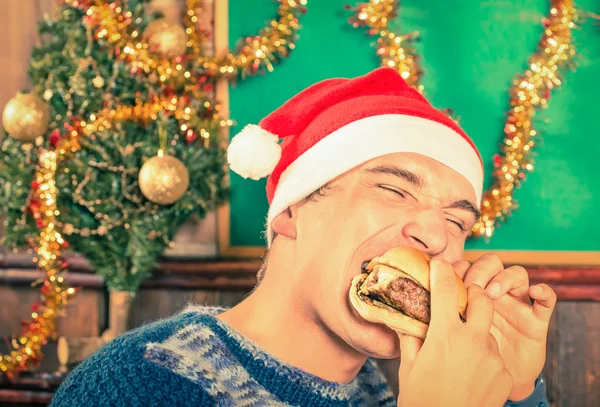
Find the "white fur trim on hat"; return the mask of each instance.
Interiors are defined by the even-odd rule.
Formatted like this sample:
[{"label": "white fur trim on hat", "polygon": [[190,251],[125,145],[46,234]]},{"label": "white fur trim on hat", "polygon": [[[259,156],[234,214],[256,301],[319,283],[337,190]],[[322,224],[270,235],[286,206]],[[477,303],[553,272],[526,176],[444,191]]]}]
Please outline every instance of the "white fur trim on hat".
[{"label": "white fur trim on hat", "polygon": [[483,185],[483,168],[476,150],[462,136],[446,126],[433,121],[414,116],[395,114],[389,114],[363,118],[338,129],[321,140],[299,157],[282,173],[269,209],[267,221],[267,242],[270,247],[273,236],[271,225],[274,218],[290,206],[300,201],[323,185],[359,165],[378,157],[394,153],[417,153],[431,158],[453,169],[468,179],[474,189],[478,204],[481,200]]},{"label": "white fur trim on hat", "polygon": [[279,138],[275,135],[257,125],[246,125],[244,129],[233,138],[230,143],[227,152],[227,158],[230,169],[244,178],[249,178],[255,180],[268,176],[275,168],[281,156],[281,147],[278,143]]}]

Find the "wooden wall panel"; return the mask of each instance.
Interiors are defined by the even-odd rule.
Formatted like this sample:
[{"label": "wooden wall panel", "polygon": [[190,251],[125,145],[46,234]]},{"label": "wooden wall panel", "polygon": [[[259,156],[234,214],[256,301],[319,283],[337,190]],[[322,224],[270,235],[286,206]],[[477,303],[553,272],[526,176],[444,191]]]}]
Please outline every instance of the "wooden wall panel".
[{"label": "wooden wall panel", "polygon": [[34,31],[29,29],[26,34],[22,29],[23,25],[35,22],[37,17],[35,3],[30,1],[26,2],[15,0],[7,0],[2,5],[2,11],[0,14],[0,27],[2,27],[2,33],[0,45],[0,78],[2,78],[2,86],[0,92],[0,106],[4,106],[5,104],[19,88],[26,85],[26,75],[23,69],[29,56],[29,52],[36,39],[36,35]]},{"label": "wooden wall panel", "polygon": [[[543,371],[548,381],[548,394],[552,406],[569,407],[595,407],[600,405],[600,302],[582,301],[560,301],[551,322],[548,341],[548,352],[546,364]],[[243,300],[248,290],[232,289],[211,290],[203,289],[149,287],[141,289],[133,304],[130,324],[132,328],[169,316],[181,310],[189,303],[208,305],[232,306]],[[103,290],[89,289],[79,293],[70,306],[67,315],[60,323],[61,334],[72,336],[89,336],[101,332],[106,326],[106,294]],[[19,318],[27,317],[27,305],[37,297],[37,291],[26,286],[10,287],[0,285],[0,336],[9,335],[19,329]],[[397,389],[397,370],[399,364],[397,360],[379,361],[393,389]],[[41,370],[55,369],[57,365],[53,343],[45,349],[47,357]]]},{"label": "wooden wall panel", "polygon": [[560,379],[558,375],[559,369],[560,328],[557,323],[558,310],[562,307],[563,303],[559,302],[552,316],[551,322],[549,327],[547,347],[547,357],[543,372],[547,380],[547,387],[548,397],[552,407],[558,406],[557,401],[559,399],[560,389]]},{"label": "wooden wall panel", "polygon": [[37,22],[47,13],[51,13],[54,9],[55,0],[2,0],[0,7],[0,106],[0,111],[4,109],[5,104],[18,91],[28,87],[29,83],[27,76],[27,66],[31,49],[38,40],[37,29]]},{"label": "wooden wall panel", "polygon": [[[98,336],[101,328],[106,325],[106,303],[104,291],[84,290],[77,294],[67,306],[65,317],[58,320],[58,331],[67,336]],[[39,290],[21,286],[15,287],[0,285],[0,338],[14,336],[21,332],[21,320],[29,320],[31,316],[31,307],[40,297]]]},{"label": "wooden wall panel", "polygon": [[174,290],[154,289],[143,289],[140,294],[134,301],[132,309],[131,322],[131,326],[137,326],[163,318],[174,314],[182,310],[189,304],[203,305],[212,306],[216,305],[230,307],[240,302],[244,294],[243,292],[210,291],[202,290]]},{"label": "wooden wall panel", "polygon": [[552,372],[556,381],[552,384],[559,389],[554,400],[557,406],[600,406],[600,303],[568,302],[560,304],[556,315],[559,339],[557,362],[557,372]]}]

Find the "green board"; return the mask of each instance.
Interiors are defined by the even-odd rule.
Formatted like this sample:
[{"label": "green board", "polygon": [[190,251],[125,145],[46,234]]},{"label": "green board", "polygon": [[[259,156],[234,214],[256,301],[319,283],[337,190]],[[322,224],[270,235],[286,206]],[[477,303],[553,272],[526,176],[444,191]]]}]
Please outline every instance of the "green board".
[{"label": "green board", "polygon": [[[400,12],[401,17],[392,27],[395,32],[405,33],[418,30],[421,40],[416,46],[424,72],[422,81],[427,96],[437,108],[451,108],[484,157],[489,186],[492,156],[498,151],[508,104],[508,89],[517,72],[524,72],[529,55],[535,50],[542,31],[541,20],[549,12],[549,0],[511,0],[497,1],[463,0],[456,2],[441,0],[404,0]],[[552,94],[548,108],[536,116],[536,128],[542,133],[535,154],[535,169],[515,195],[520,207],[487,243],[482,239],[469,240],[467,249],[518,250],[600,251],[600,139],[596,119],[599,112],[598,95],[600,72],[600,31],[594,22],[588,22],[573,33],[579,55],[576,70],[565,72],[565,84]],[[374,39],[347,23],[350,12],[344,9],[347,0],[308,0],[308,12],[302,16],[297,48],[270,73],[241,81],[230,87],[229,98],[231,117],[238,124],[230,130],[233,137],[245,124],[254,124],[295,94],[315,82],[332,77],[352,77],[364,74],[378,66],[379,60],[375,54]],[[229,240],[232,247],[264,246],[263,230],[268,206],[265,194],[265,181],[244,180],[232,172],[231,176],[232,194],[229,210],[230,223]],[[229,0],[229,46],[234,47],[239,38],[256,33],[266,21],[275,17],[276,2],[264,0]],[[587,11],[596,11],[596,0],[580,0],[577,5]]]}]

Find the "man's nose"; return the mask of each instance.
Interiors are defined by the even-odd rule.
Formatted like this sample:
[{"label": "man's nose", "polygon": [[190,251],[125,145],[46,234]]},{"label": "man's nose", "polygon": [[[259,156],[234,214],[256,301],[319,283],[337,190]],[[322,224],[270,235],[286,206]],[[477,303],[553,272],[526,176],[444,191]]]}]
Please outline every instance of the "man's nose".
[{"label": "man's nose", "polygon": [[411,218],[409,222],[404,227],[402,232],[405,239],[410,242],[411,246],[432,256],[436,256],[444,252],[448,245],[448,239],[446,231],[446,223],[444,215],[438,211],[433,209],[422,211]]}]

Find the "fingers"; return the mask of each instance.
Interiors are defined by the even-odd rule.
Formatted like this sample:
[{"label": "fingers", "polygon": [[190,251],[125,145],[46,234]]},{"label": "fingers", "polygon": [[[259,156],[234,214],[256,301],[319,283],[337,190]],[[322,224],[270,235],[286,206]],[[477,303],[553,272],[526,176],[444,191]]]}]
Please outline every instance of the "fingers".
[{"label": "fingers", "polygon": [[513,389],[514,380],[512,376],[508,370],[503,366],[499,367],[502,369],[489,393],[489,397],[492,399],[502,400],[506,400],[509,398],[512,387]]},{"label": "fingers", "polygon": [[474,262],[466,274],[464,281],[466,285],[473,283],[478,285],[485,288],[492,279],[492,278],[504,270],[504,266],[500,259],[497,255],[490,253],[484,255]]},{"label": "fingers", "polygon": [[493,317],[493,325],[503,334],[508,337],[516,335],[524,335],[529,338],[537,340],[543,340],[546,336],[548,328],[548,322],[542,321],[534,316],[530,305],[523,303],[513,298],[514,304],[494,304],[495,311]]},{"label": "fingers", "polygon": [[514,266],[504,269],[504,265],[498,256],[492,253],[488,253],[479,258],[469,269],[464,278],[465,284],[469,284],[473,283],[485,288],[491,298],[495,299],[499,298],[508,293],[526,302],[529,298],[528,292],[529,278],[527,271],[522,267],[518,266]]},{"label": "fingers", "polygon": [[540,284],[529,287],[529,294],[534,301],[532,308],[535,315],[540,319],[544,321],[549,321],[551,317],[556,304],[557,298],[556,294],[553,289],[546,284]]},{"label": "fingers", "polygon": [[508,293],[526,302],[529,302],[529,295],[528,291],[529,287],[529,277],[525,268],[518,266],[513,266],[503,270],[495,276],[492,279],[486,286],[486,292],[494,299],[498,298]]},{"label": "fingers", "polygon": [[431,313],[430,330],[434,331],[447,332],[451,326],[460,323],[458,308],[458,291],[455,274],[452,265],[442,260],[433,258],[430,262]]},{"label": "fingers", "polygon": [[487,336],[488,343],[488,347],[489,345],[491,351],[496,354],[501,354],[497,338],[499,337],[499,333],[494,326],[490,327],[490,331]]},{"label": "fingers", "polygon": [[471,265],[468,261],[463,260],[453,263],[454,270],[456,274],[460,277],[461,280],[464,280],[466,274]]},{"label": "fingers", "polygon": [[480,332],[489,333],[492,324],[494,311],[494,305],[492,301],[481,287],[475,284],[471,284],[467,286],[468,301],[467,310],[467,325],[475,329]]},{"label": "fingers", "polygon": [[416,337],[403,334],[398,334],[400,343],[400,368],[399,373],[401,376],[409,372],[416,357],[423,344],[422,340]]},{"label": "fingers", "polygon": [[535,314],[532,307],[529,303],[525,303],[514,297],[508,297],[503,301],[494,301],[493,328],[494,326],[507,337],[514,337],[514,335],[523,335],[531,339],[542,341],[546,341],[549,324],[549,319],[543,319]]}]

